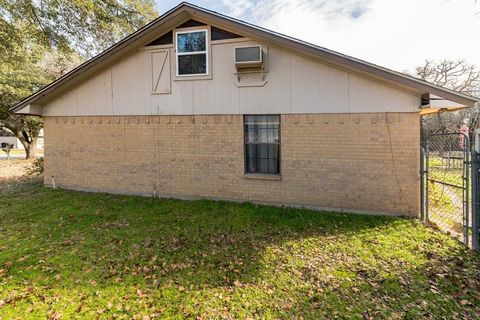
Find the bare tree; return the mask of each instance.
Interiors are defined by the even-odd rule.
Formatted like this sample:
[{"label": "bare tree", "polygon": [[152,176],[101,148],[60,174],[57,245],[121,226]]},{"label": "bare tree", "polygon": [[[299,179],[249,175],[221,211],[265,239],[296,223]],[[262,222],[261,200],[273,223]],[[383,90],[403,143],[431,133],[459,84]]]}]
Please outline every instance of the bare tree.
[{"label": "bare tree", "polygon": [[[429,60],[425,61],[424,65],[415,68],[415,76],[432,83],[455,91],[478,97],[480,96],[480,70],[477,66],[469,64],[463,60],[451,60],[446,59],[438,61],[433,61]],[[441,112],[434,115],[424,116],[422,119],[422,136],[433,133],[453,131],[458,131],[465,120],[467,119],[470,132],[472,138],[474,130],[479,127],[480,121],[480,113],[478,107],[474,107],[455,112]]]},{"label": "bare tree", "polygon": [[480,88],[480,70],[475,65],[471,65],[462,60],[455,61],[446,59],[436,62],[427,60],[423,66],[420,66],[415,69],[417,77],[440,86],[451,89],[458,92],[474,95]]}]

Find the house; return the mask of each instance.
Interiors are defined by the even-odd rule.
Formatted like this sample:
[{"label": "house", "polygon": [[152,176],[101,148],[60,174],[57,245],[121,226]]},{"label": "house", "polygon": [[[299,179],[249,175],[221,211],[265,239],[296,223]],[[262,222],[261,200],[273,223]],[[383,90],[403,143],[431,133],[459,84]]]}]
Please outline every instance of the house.
[{"label": "house", "polygon": [[0,129],[0,146],[7,144],[10,146],[14,146],[10,149],[15,149],[20,148],[21,144],[22,145],[19,139],[11,132],[5,129],[1,128]]},{"label": "house", "polygon": [[[13,145],[13,149],[18,149],[23,150],[25,149],[23,145],[19,139],[10,131],[9,130],[0,128],[0,145],[4,143],[6,144]],[[41,129],[37,141],[37,149],[43,149],[44,144],[43,133],[43,129]]]},{"label": "house", "polygon": [[450,110],[472,106],[476,99],[366,62],[225,16],[188,3],[182,3],[157,19],[13,107],[12,112],[43,115],[45,126],[45,184],[80,190],[190,199],[201,198],[223,199],[344,211],[418,216],[420,201],[419,170],[420,117],[422,113],[436,112],[433,96],[443,99],[442,110]]}]

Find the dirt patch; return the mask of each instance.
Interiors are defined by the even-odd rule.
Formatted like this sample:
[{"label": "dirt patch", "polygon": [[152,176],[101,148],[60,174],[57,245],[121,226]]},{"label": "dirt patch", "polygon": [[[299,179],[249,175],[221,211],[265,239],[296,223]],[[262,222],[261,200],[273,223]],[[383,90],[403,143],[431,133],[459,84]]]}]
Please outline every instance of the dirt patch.
[{"label": "dirt patch", "polygon": [[13,191],[20,189],[24,187],[33,183],[38,183],[42,180],[42,176],[36,176],[28,175],[28,170],[32,165],[32,160],[2,160],[0,163],[0,192]]}]

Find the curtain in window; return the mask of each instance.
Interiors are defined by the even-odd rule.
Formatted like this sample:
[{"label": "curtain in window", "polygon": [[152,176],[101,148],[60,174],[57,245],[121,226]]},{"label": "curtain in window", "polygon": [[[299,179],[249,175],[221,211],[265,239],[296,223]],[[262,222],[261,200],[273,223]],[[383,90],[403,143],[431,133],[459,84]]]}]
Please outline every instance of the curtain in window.
[{"label": "curtain in window", "polygon": [[280,167],[279,163],[280,155],[280,141],[279,137],[280,121],[280,115],[248,115],[244,117],[245,135],[245,147],[246,169],[246,173],[279,174],[280,172]]}]

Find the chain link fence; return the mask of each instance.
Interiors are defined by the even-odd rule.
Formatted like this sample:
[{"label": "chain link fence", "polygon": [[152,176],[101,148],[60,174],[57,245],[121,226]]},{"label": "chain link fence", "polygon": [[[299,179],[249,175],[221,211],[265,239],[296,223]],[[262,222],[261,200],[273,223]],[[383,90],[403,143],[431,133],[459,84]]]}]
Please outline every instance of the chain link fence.
[{"label": "chain link fence", "polygon": [[431,225],[439,229],[468,244],[469,232],[469,226],[472,219],[469,203],[470,182],[469,179],[470,165],[469,156],[469,143],[468,136],[461,133],[444,133],[429,136],[425,146],[425,155],[423,175],[422,179],[425,190],[423,190],[425,197],[425,220]]}]

